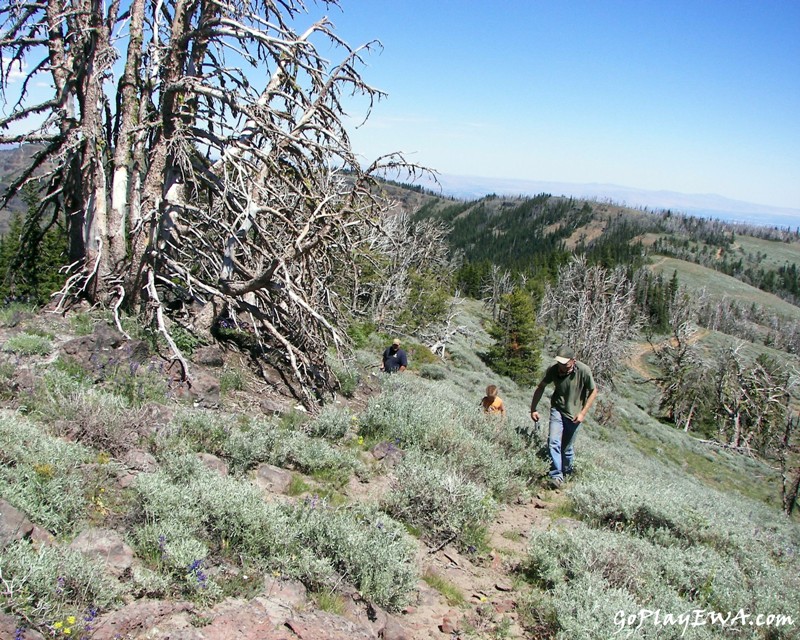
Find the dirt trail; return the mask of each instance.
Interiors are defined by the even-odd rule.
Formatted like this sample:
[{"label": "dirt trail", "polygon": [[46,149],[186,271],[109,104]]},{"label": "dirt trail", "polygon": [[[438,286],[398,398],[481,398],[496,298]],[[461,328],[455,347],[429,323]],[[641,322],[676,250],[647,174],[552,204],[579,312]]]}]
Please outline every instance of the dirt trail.
[{"label": "dirt trail", "polygon": [[486,556],[470,557],[460,554],[453,547],[446,547],[434,553],[425,552],[419,566],[423,574],[432,574],[443,578],[463,594],[465,601],[461,606],[451,606],[443,596],[422,582],[417,607],[413,607],[402,616],[409,630],[413,630],[413,640],[441,640],[448,633],[455,637],[464,637],[463,632],[470,630],[478,637],[497,637],[502,630],[508,638],[522,638],[526,636],[519,622],[517,608],[520,591],[513,571],[526,556],[531,529],[546,529],[550,522],[549,504],[535,498],[531,503],[520,505],[505,505],[489,528],[487,539],[491,550]]},{"label": "dirt trail", "polygon": [[[646,362],[645,358],[654,351],[653,345],[649,342],[643,342],[635,344],[627,360],[627,365],[645,379],[649,379],[655,376],[651,366]],[[689,343],[693,344],[703,339],[709,334],[709,330],[704,328],[698,328],[688,339]],[[674,346],[676,344],[674,338],[671,341]]]},{"label": "dirt trail", "polygon": [[[440,579],[463,596],[463,603],[448,603],[446,596],[432,587],[423,579],[419,581],[417,600],[397,617],[410,635],[408,640],[441,640],[445,638],[491,638],[495,637],[522,638],[527,637],[519,622],[517,608],[520,592],[516,569],[526,556],[531,532],[535,529],[545,529],[551,524],[553,508],[564,499],[560,491],[541,490],[538,495],[519,503],[503,505],[488,528],[487,539],[488,552],[481,554],[462,554],[451,545],[440,549],[430,549],[421,543],[417,558],[421,576],[432,576],[432,581]],[[351,500],[366,499],[376,500],[388,489],[389,481],[387,476],[377,476],[366,482],[351,481],[345,492]]]}]

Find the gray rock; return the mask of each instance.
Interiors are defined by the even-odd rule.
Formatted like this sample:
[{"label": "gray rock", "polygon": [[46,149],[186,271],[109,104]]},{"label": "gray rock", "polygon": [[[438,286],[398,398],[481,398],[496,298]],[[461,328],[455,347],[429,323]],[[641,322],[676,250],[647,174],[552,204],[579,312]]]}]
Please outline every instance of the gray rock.
[{"label": "gray rock", "polygon": [[134,449],[126,452],[121,461],[128,467],[137,471],[145,472],[149,473],[154,471],[158,468],[158,464],[154,456],[144,451]]},{"label": "gray rock", "polygon": [[218,368],[224,366],[224,353],[219,347],[213,346],[205,346],[195,350],[193,357],[193,361],[201,365],[209,367]]},{"label": "gray rock", "polygon": [[340,616],[323,611],[317,611],[312,613],[301,613],[286,622],[286,626],[302,640],[374,640],[378,637],[369,629],[364,626]]},{"label": "gray rock", "polygon": [[121,535],[114,530],[102,529],[85,529],[70,543],[69,547],[99,561],[104,562],[109,573],[120,578],[132,565],[134,553],[131,547],[125,543]]},{"label": "gray rock", "polygon": [[292,475],[289,471],[267,464],[262,464],[256,469],[255,476],[255,484],[263,490],[275,493],[285,493],[292,479]]},{"label": "gray rock", "polygon": [[216,456],[208,453],[199,453],[196,455],[206,468],[216,472],[222,476],[227,476],[229,472],[227,463]]},{"label": "gray rock", "polygon": [[6,501],[0,498],[0,548],[2,548],[11,541],[21,539],[30,536],[34,529],[34,524],[29,520],[25,514],[14,507]]}]

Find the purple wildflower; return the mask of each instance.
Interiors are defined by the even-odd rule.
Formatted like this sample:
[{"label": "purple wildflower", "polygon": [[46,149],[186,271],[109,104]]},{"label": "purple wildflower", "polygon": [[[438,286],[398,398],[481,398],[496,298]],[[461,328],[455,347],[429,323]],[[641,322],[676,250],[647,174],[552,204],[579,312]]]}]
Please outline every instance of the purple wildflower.
[{"label": "purple wildflower", "polygon": [[202,567],[202,560],[194,560],[191,564],[188,569],[189,573],[194,575],[200,588],[203,589],[207,588],[207,575],[203,572]]}]

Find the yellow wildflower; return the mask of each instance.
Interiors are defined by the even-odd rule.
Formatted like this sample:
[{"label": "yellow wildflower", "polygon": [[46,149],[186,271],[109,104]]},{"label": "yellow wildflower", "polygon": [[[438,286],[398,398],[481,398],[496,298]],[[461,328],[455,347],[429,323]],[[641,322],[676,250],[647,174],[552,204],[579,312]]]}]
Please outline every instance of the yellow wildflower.
[{"label": "yellow wildflower", "polygon": [[74,625],[76,621],[76,617],[72,615],[71,615],[66,618],[68,625]]}]

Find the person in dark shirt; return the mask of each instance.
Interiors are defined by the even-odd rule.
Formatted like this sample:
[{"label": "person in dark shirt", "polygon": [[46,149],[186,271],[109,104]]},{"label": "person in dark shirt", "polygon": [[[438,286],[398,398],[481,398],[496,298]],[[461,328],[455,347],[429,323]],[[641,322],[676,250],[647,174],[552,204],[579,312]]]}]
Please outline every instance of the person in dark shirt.
[{"label": "person in dark shirt", "polygon": [[402,372],[408,367],[406,352],[400,348],[400,339],[394,339],[392,345],[386,348],[383,353],[381,368],[384,372],[391,373]]},{"label": "person in dark shirt", "polygon": [[534,393],[531,404],[531,418],[538,423],[540,416],[536,408],[548,383],[555,386],[551,401],[548,447],[551,459],[551,467],[549,475],[550,484],[555,488],[560,487],[566,476],[572,473],[574,461],[574,442],[579,428],[596,398],[598,393],[590,368],[585,364],[576,360],[573,350],[565,345],[558,349],[554,364],[549,367]]}]

